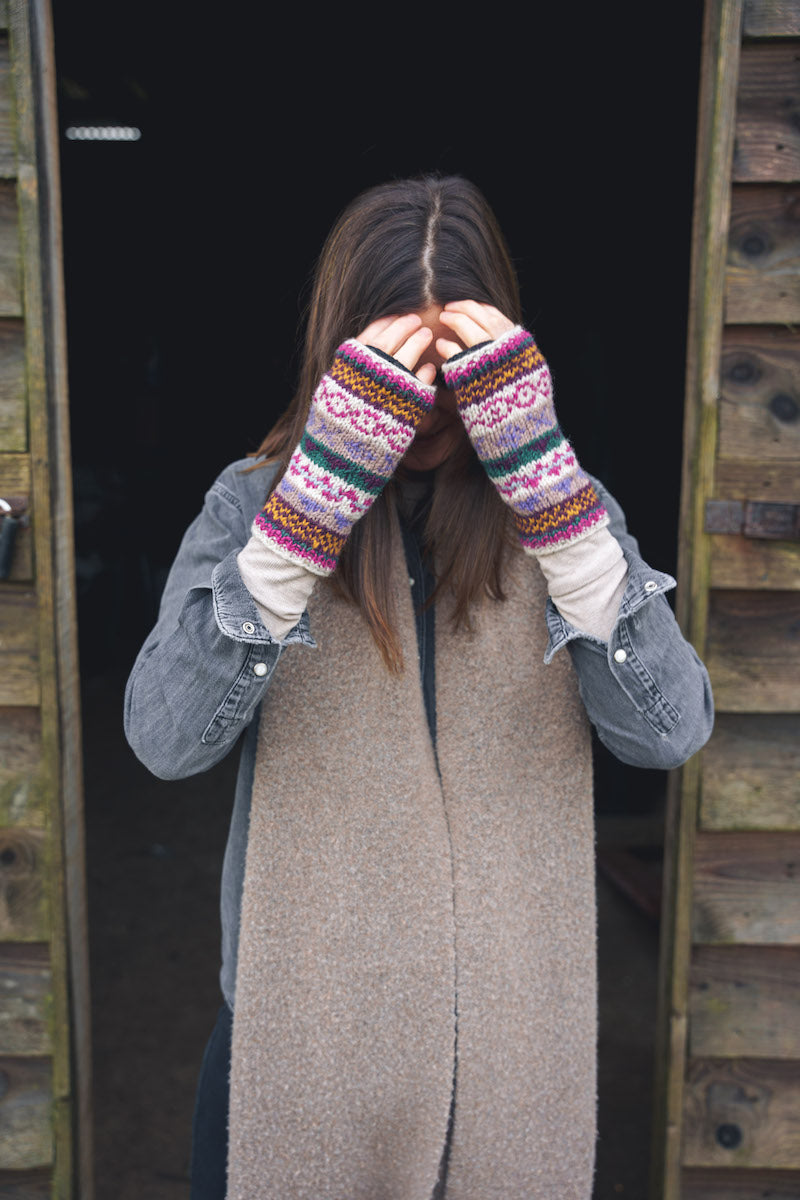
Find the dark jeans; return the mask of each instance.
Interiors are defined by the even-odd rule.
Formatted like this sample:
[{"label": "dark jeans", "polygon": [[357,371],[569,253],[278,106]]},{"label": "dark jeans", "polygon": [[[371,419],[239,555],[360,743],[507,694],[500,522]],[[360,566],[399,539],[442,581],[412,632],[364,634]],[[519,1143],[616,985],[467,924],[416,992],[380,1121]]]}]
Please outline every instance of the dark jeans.
[{"label": "dark jeans", "polygon": [[225,1200],[226,1190],[228,1135],[229,1081],[231,1054],[232,1014],[227,1004],[223,1004],[205,1050],[198,1080],[192,1132],[191,1187],[190,1200]]}]

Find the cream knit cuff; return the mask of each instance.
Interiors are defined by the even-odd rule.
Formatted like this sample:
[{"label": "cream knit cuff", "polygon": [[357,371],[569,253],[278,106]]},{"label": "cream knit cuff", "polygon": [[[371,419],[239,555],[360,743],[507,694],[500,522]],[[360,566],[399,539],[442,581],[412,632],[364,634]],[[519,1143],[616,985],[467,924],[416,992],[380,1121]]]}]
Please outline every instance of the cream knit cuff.
[{"label": "cream knit cuff", "polygon": [[237,557],[237,564],[242,580],[255,601],[265,627],[277,641],[282,641],[299,620],[305,610],[318,576],[306,568],[286,558],[260,537],[253,535]]},{"label": "cream knit cuff", "polygon": [[548,555],[539,557],[538,561],[547,581],[549,593],[561,616],[579,631],[608,641],[618,615],[620,603],[627,583],[627,564],[620,545],[607,528],[603,527],[576,542]]}]

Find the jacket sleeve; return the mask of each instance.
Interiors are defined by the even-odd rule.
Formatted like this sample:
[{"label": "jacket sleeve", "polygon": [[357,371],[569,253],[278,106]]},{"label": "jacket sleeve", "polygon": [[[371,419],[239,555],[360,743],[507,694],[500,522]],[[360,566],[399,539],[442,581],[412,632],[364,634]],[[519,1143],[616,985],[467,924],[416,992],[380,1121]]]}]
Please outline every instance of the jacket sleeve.
[{"label": "jacket sleeve", "polygon": [[628,580],[615,624],[607,642],[577,630],[563,618],[549,599],[546,616],[550,639],[545,661],[550,661],[559,648],[567,645],[576,671],[582,700],[601,740],[620,761],[639,767],[668,769],[679,766],[704,745],[712,732],[714,715],[713,700],[707,671],[692,646],[684,638],[664,594],[676,586],[674,578],[650,568],[641,558],[636,540],[628,531],[620,506],[600,483],[594,483],[611,519],[609,528],[622,547],[628,566]]},{"label": "jacket sleeve", "polygon": [[[234,467],[227,468],[207,493],[203,509],[186,532],[166,584],[156,624],[137,657],[126,688],[124,718],[126,737],[139,760],[161,779],[177,779],[207,770],[225,756],[253,717],[265,693],[284,645],[298,642],[313,645],[305,615],[281,643],[275,640],[264,626],[256,605],[239,575],[235,556],[247,541],[253,513],[245,511]],[[263,489],[266,494],[268,481],[264,475]]]}]

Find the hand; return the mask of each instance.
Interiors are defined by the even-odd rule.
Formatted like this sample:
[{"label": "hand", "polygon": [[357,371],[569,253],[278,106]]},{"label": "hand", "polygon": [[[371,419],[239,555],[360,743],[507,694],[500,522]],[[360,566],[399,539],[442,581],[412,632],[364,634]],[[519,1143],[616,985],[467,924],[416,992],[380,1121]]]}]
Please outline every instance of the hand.
[{"label": "hand", "polygon": [[445,360],[452,357],[463,350],[483,342],[492,341],[514,328],[513,322],[497,309],[491,305],[471,300],[462,300],[448,303],[441,312],[439,319],[441,323],[449,327],[461,341],[463,345],[444,338],[437,339],[436,350]]},{"label": "hand", "polygon": [[415,367],[433,339],[433,334],[431,330],[423,326],[421,317],[414,313],[399,317],[391,316],[382,317],[372,323],[356,337],[359,342],[389,354],[422,382],[428,385],[433,384],[436,374],[436,367],[430,363],[426,363],[415,372]]}]

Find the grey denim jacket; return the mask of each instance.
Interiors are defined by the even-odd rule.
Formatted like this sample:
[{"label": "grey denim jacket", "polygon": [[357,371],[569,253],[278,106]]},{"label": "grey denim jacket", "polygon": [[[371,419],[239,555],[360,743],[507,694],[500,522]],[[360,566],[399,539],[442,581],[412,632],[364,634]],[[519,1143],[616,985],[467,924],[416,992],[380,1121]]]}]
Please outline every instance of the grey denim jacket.
[{"label": "grey denim jacket", "polygon": [[[158,621],[140,651],[128,681],[125,698],[125,732],[132,749],[147,768],[161,779],[179,779],[207,770],[221,760],[244,734],[231,827],[224,859],[221,898],[222,924],[222,991],[233,1007],[239,920],[259,709],[280,656],[296,644],[315,645],[306,614],[280,644],[268,632],[238,572],[236,557],[249,538],[251,522],[263,504],[272,478],[271,467],[245,472],[253,461],[246,458],[228,466],[206,494],[204,507],[185,534],[164,589]],[[713,704],[707,672],[691,645],[683,637],[663,593],[676,586],[673,578],[644,564],[618,504],[598,481],[594,482],[611,518],[610,530],[622,547],[630,571],[617,622],[607,643],[581,632],[565,621],[550,600],[545,613],[549,636],[546,663],[565,645],[571,654],[583,703],[601,741],[623,762],[641,767],[670,768],[680,765],[707,742],[713,723]]]}]

